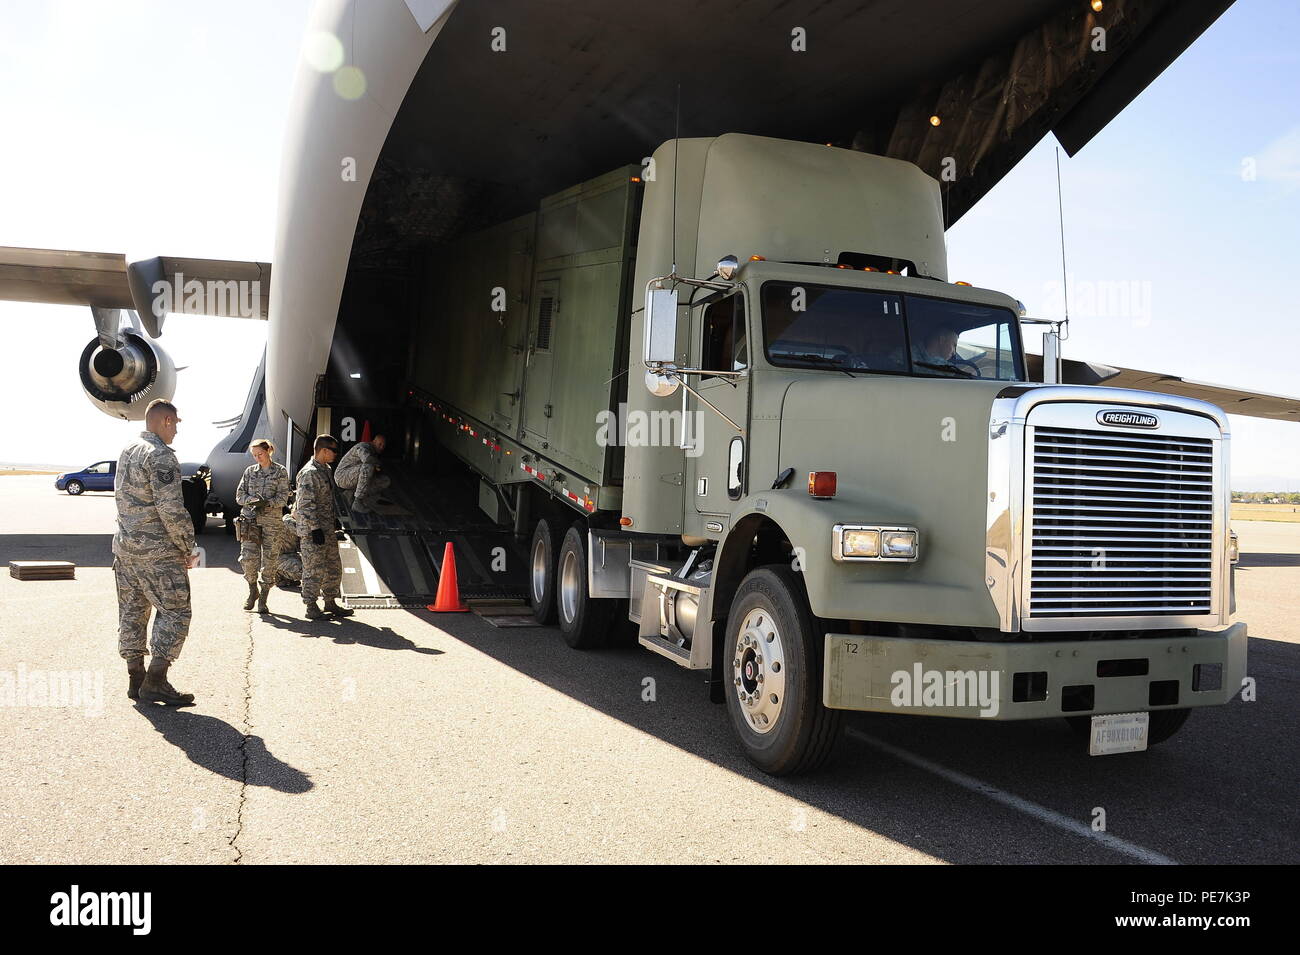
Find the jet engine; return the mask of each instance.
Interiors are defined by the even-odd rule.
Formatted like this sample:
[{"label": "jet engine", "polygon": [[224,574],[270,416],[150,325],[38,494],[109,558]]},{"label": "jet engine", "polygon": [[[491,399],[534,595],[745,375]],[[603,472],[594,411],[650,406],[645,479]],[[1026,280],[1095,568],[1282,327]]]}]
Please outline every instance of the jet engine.
[{"label": "jet engine", "polygon": [[79,365],[80,380],[84,391],[93,404],[110,416],[126,420],[142,420],[149,403],[156,398],[171,399],[175,391],[177,369],[173,361],[157,342],[136,332],[124,331],[120,333],[121,348],[105,348],[98,337],[92,340],[82,352]]}]

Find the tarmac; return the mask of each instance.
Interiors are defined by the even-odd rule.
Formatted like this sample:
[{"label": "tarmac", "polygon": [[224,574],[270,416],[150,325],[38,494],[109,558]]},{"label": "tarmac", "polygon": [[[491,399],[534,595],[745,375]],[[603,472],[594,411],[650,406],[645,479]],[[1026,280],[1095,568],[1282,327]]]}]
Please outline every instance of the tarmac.
[{"label": "tarmac", "polygon": [[1251,626],[1249,674],[1257,681],[1257,700],[1197,710],[1179,736],[1147,752],[1094,758],[1061,720],[996,723],[855,713],[830,767],[815,776],[777,781],[754,770],[739,752],[723,707],[709,704],[703,679],[633,645],[593,652],[571,651],[554,628],[495,629],[472,615],[364,608],[347,621],[307,622],[297,592],[275,590],[268,618],[241,610],[245,589],[233,542],[216,523],[200,537],[207,565],[192,572],[194,622],[172,682],[197,696],[197,706],[178,710],[128,701],[124,666],[116,652],[116,603],[109,550],[115,512],[112,493],[59,494],[50,475],[0,477],[0,558],[75,560],[76,580],[24,582],[0,575],[0,677],[16,689],[0,706],[0,863],[354,863],[415,862],[804,863],[1295,863],[1300,856],[1296,799],[1300,728],[1300,524],[1238,523],[1243,555],[1236,579],[1239,618]]}]

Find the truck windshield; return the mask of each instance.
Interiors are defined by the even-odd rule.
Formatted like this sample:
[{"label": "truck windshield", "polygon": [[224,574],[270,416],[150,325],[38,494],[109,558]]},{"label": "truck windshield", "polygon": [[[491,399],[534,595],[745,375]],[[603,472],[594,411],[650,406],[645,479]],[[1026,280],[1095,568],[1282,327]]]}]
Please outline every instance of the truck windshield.
[{"label": "truck windshield", "polygon": [[772,364],[785,367],[832,368],[933,377],[1025,380],[1014,315],[1009,309],[908,294],[896,294],[806,283],[765,282],[761,291],[766,356]]}]

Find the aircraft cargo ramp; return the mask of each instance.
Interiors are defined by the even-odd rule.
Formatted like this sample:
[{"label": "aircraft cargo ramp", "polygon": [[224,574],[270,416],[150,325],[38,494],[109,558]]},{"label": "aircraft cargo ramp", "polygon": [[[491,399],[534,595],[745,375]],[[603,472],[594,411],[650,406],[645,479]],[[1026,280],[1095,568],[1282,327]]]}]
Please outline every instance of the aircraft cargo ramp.
[{"label": "aircraft cargo ramp", "polygon": [[336,489],[336,505],[348,540],[339,545],[343,570],[342,591],[350,606],[368,608],[420,608],[434,602],[446,542],[454,544],[460,593],[463,599],[516,599],[526,597],[526,552],[515,540],[510,529],[493,524],[477,507],[477,480],[465,475],[430,476],[385,463],[384,472],[392,481],[374,512],[359,515],[350,510],[351,491]]}]

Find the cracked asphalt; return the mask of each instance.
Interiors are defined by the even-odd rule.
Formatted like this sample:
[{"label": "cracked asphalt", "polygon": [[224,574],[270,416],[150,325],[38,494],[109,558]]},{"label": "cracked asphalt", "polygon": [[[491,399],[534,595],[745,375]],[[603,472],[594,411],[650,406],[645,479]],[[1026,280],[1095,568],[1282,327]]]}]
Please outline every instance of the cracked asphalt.
[{"label": "cracked asphalt", "polygon": [[[1238,573],[1239,616],[1251,625],[1251,673],[1259,680],[1259,700],[1195,713],[1182,735],[1147,753],[1093,760],[1059,721],[996,724],[876,715],[854,716],[831,769],[810,779],[772,780],[752,770],[737,751],[723,709],[707,703],[701,677],[634,647],[577,654],[551,628],[494,629],[473,616],[370,609],[344,622],[307,622],[296,592],[274,591],[268,619],[244,612],[235,545],[217,525],[200,537],[209,561],[192,575],[194,622],[172,682],[197,696],[196,707],[177,710],[127,701],[125,668],[116,654],[116,607],[109,546],[114,514],[112,494],[58,495],[46,476],[0,476],[0,558],[75,560],[77,580],[27,583],[0,576],[0,681],[10,680],[16,696],[0,705],[0,863],[647,862],[1130,863],[1156,857],[1187,863],[1296,862],[1297,668],[1300,645],[1300,525],[1237,524],[1246,556]],[[1079,832],[1104,807],[1110,841]]]}]

